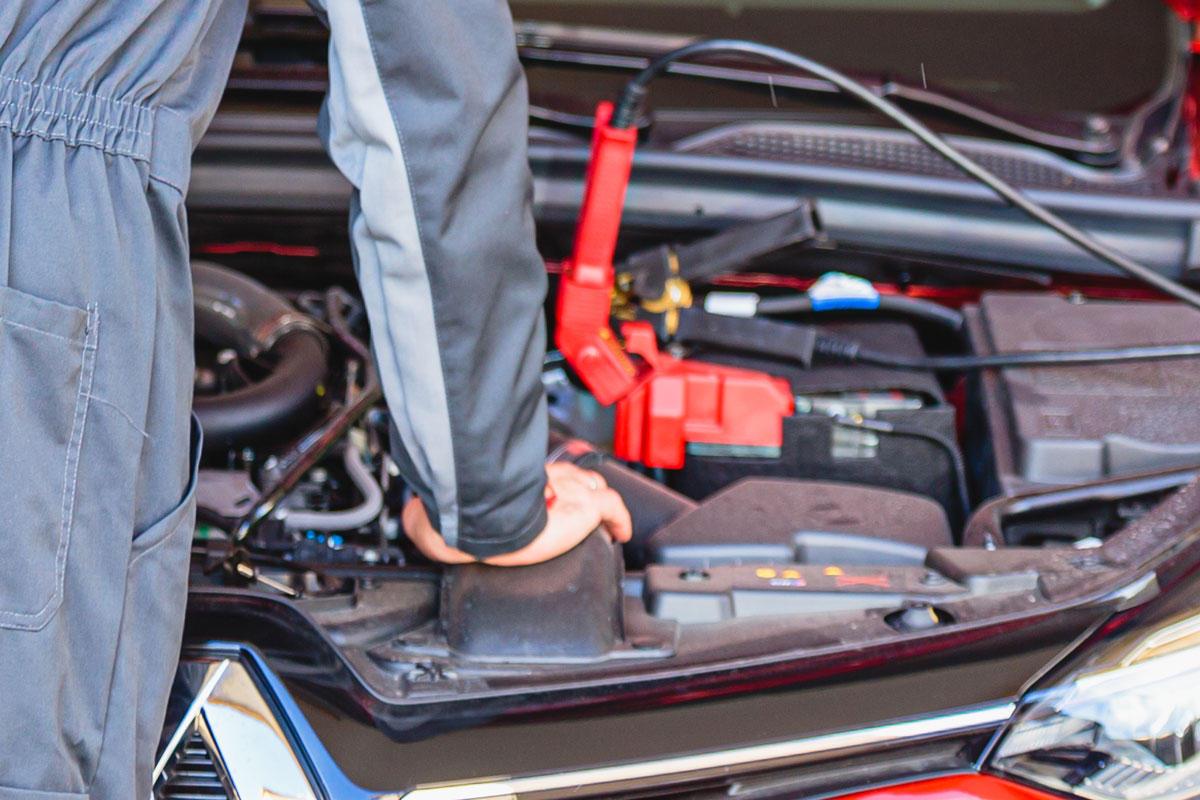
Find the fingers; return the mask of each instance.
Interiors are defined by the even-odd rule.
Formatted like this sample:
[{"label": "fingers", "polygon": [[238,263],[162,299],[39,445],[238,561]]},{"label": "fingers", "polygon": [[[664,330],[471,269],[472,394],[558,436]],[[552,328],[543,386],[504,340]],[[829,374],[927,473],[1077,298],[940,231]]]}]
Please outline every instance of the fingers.
[{"label": "fingers", "polygon": [[613,539],[622,543],[630,541],[632,537],[632,522],[630,513],[620,495],[614,490],[606,488],[598,493],[601,506],[601,523]]},{"label": "fingers", "polygon": [[553,483],[557,497],[569,496],[585,510],[581,519],[591,516],[592,522],[587,526],[589,530],[597,524],[606,530],[613,539],[619,542],[628,542],[632,537],[632,524],[629,512],[619,494],[610,488],[602,475],[595,471],[583,469],[573,464],[560,462],[547,465],[548,482]]},{"label": "fingers", "polygon": [[547,474],[549,479],[556,482],[566,480],[578,484],[590,491],[600,491],[608,488],[607,480],[598,472],[581,468],[569,462],[555,462],[547,465]]}]

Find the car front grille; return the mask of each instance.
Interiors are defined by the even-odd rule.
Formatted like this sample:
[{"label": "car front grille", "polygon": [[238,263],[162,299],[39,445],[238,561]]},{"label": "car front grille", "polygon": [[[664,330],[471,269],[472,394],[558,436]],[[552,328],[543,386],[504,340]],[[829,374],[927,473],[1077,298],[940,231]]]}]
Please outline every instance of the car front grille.
[{"label": "car front grille", "polygon": [[197,730],[181,743],[175,756],[166,768],[154,794],[155,800],[231,800],[234,796],[227,788],[213,755]]}]

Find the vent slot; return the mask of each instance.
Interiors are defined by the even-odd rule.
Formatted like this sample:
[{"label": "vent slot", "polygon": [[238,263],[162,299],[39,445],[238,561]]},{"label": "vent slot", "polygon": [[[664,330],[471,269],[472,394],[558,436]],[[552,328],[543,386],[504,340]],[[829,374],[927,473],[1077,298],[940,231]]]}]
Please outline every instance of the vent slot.
[{"label": "vent slot", "polygon": [[217,764],[212,753],[197,730],[193,730],[189,737],[185,739],[164,771],[154,793],[155,800],[233,800],[236,796],[228,790],[220,768]]}]

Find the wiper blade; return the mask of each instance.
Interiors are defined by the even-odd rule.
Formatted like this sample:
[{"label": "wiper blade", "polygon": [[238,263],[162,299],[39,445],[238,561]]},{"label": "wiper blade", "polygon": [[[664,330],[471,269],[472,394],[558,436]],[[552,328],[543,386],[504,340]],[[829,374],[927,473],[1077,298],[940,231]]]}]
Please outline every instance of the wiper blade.
[{"label": "wiper blade", "polygon": [[[704,37],[681,36],[630,30],[521,20],[515,27],[519,52],[524,60],[534,62],[635,72],[642,70],[655,58],[690,43],[702,41]],[[1091,156],[1116,156],[1121,144],[1111,130],[1088,138],[1075,137],[1032,127],[939,92],[894,81],[886,81],[870,86],[879,96],[925,106],[956,116],[1014,139],[1048,149]],[[665,69],[673,75],[815,93],[835,95],[840,91],[827,81],[776,69],[770,66],[735,67],[677,61]],[[573,123],[591,123],[590,119],[570,115]]]}]

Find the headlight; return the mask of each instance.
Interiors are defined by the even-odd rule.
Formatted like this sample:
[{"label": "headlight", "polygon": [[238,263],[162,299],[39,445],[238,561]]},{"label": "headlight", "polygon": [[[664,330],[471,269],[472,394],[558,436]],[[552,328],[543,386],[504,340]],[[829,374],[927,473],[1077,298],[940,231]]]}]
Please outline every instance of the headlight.
[{"label": "headlight", "polygon": [[1159,622],[1153,629],[1122,634],[1085,651],[1083,663],[1070,665],[1062,680],[1028,695],[992,753],[990,768],[1060,791],[1102,800],[1182,800],[1200,797],[1200,614],[1194,609]]}]

